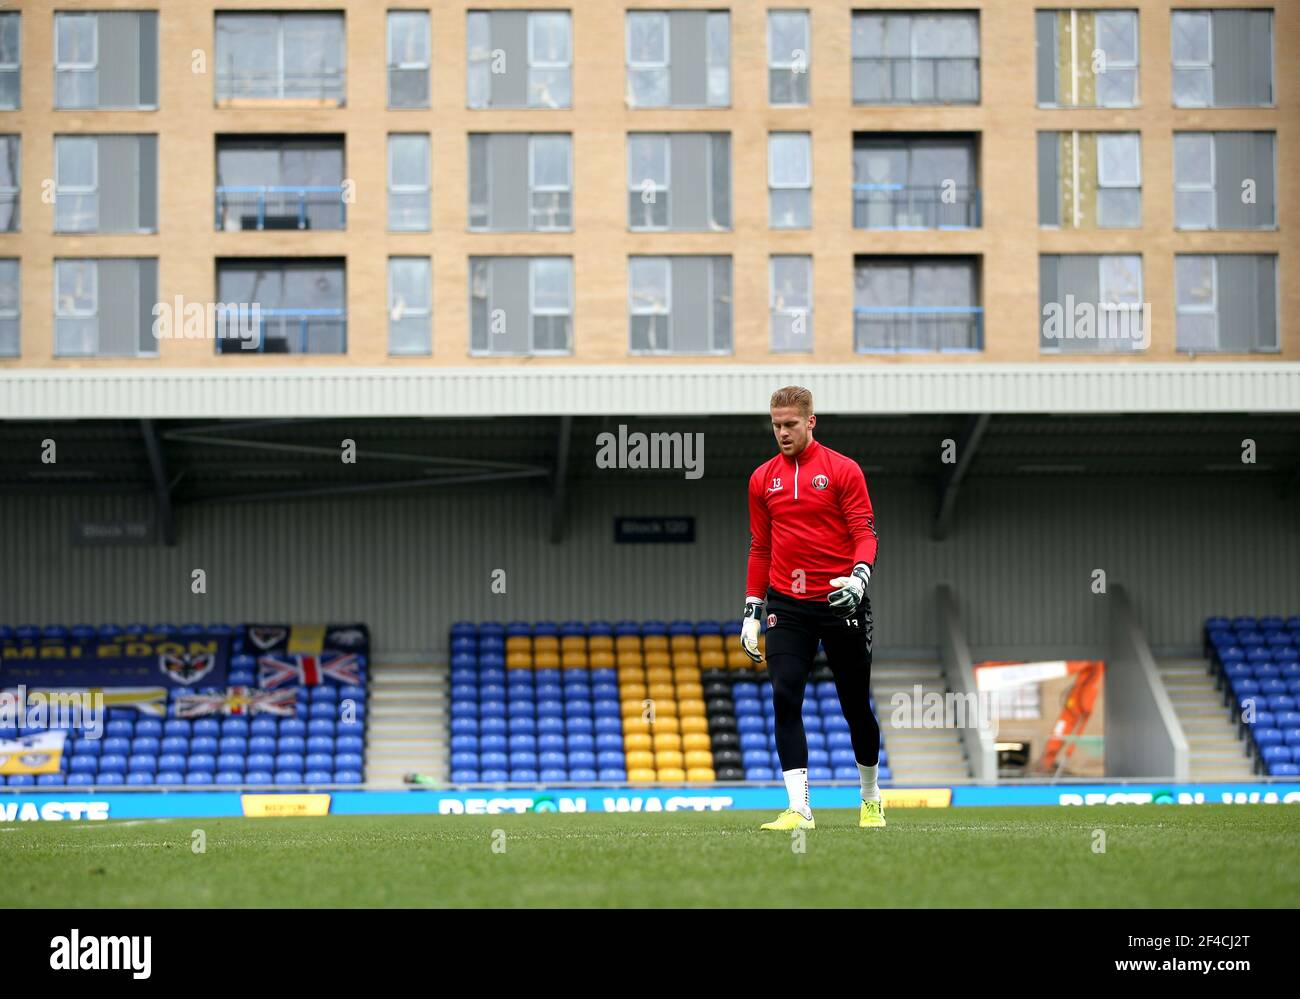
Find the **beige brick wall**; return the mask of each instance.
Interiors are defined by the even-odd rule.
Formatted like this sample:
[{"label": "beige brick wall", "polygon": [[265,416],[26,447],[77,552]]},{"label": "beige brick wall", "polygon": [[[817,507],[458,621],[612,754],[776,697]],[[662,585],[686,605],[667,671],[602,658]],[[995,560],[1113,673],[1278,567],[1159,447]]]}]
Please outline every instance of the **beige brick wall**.
[{"label": "beige brick wall", "polygon": [[[1034,0],[856,4],[843,0],[732,3],[732,108],[631,111],[624,103],[623,22],[626,8],[722,7],[718,4],[573,0],[574,106],[571,110],[468,110],[465,106],[465,11],[472,7],[535,8],[540,2],[393,4],[433,12],[432,108],[394,112],[386,109],[385,4],[378,0],[160,1],[160,108],[156,111],[53,112],[52,11],[149,8],[149,4],[103,0],[25,0],[3,6],[23,11],[23,108],[0,114],[0,131],[23,135],[22,233],[0,235],[0,256],[22,257],[22,356],[0,367],[328,365],[469,365],[628,362],[627,255],[634,253],[722,253],[733,255],[735,352],[731,358],[699,358],[701,364],[789,362],[768,350],[768,255],[809,252],[814,258],[816,351],[802,358],[817,363],[889,364],[1057,361],[1038,352],[1037,256],[1057,252],[1140,252],[1154,320],[1153,343],[1140,360],[1197,362],[1173,351],[1173,258],[1176,251],[1279,253],[1283,359],[1300,360],[1300,282],[1295,281],[1300,212],[1288,182],[1300,159],[1296,96],[1300,72],[1300,2],[1275,4],[1276,109],[1173,110],[1170,89],[1170,10],[1174,7],[1259,7],[1258,0],[1096,2],[1087,6],[1140,9],[1141,107],[1130,110],[1037,109],[1034,90]],[[158,360],[57,360],[52,357],[52,259],[78,255],[159,257],[159,298],[206,302],[215,296],[215,257],[331,255],[346,257],[350,352],[341,357],[214,356],[211,341],[164,341]],[[346,134],[346,173],[358,192],[344,232],[214,232],[212,223],[216,133],[317,132]],[[981,256],[986,350],[979,356],[856,356],[852,350],[853,254],[939,252]],[[339,109],[216,109],[213,98],[214,10],[344,9],[347,23],[347,106]],[[980,132],[983,227],[969,232],[872,232],[851,228],[851,141],[855,130],[950,130]],[[856,6],[981,10],[981,104],[973,107],[853,107],[850,89],[850,12]],[[53,206],[41,200],[42,181],[52,176],[53,133],[158,132],[161,231],[147,236],[53,235]],[[557,359],[485,359],[468,357],[467,259],[471,254],[572,254],[576,286],[574,357]],[[724,130],[732,133],[734,231],[727,233],[629,233],[626,226],[625,135],[629,130]],[[574,155],[574,232],[561,234],[490,234],[466,232],[467,133],[483,131],[570,131]],[[1176,233],[1172,225],[1172,133],[1178,129],[1276,129],[1279,201],[1277,232]],[[1036,131],[1134,129],[1142,132],[1143,228],[1136,230],[1040,231],[1036,215]],[[432,255],[434,268],[434,352],[430,358],[387,357],[386,262],[389,254]],[[766,135],[769,130],[811,130],[814,146],[813,229],[774,232],[767,227]],[[386,232],[386,133],[423,130],[432,134],[432,233]],[[804,7],[812,11],[811,107],[794,109],[767,106],[765,22],[768,7]],[[193,72],[195,52],[206,54],[208,73]],[[678,363],[678,359],[637,358],[637,364]]]}]

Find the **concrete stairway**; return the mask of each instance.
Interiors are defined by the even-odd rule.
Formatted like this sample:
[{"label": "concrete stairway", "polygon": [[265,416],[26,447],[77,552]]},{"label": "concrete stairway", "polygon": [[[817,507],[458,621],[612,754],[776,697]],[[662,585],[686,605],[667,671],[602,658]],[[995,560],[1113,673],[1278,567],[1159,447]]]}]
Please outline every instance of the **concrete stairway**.
[{"label": "concrete stairway", "polygon": [[369,787],[400,786],[404,774],[416,772],[445,780],[448,775],[448,671],[429,664],[411,665],[374,663],[371,670],[367,723],[367,783]]},{"label": "concrete stairway", "polygon": [[1248,755],[1245,742],[1239,738],[1229,708],[1224,704],[1222,692],[1217,691],[1206,660],[1186,658],[1156,660],[1164,686],[1181,724],[1189,746],[1189,779],[1206,781],[1247,779],[1254,776],[1253,761]]},{"label": "concrete stairway", "polygon": [[894,728],[891,717],[894,710],[891,698],[899,691],[912,698],[919,683],[923,697],[930,693],[945,694],[947,688],[941,665],[935,662],[874,662],[872,669],[872,684],[876,707],[894,783],[942,783],[955,779],[966,779],[971,775],[957,729]]}]

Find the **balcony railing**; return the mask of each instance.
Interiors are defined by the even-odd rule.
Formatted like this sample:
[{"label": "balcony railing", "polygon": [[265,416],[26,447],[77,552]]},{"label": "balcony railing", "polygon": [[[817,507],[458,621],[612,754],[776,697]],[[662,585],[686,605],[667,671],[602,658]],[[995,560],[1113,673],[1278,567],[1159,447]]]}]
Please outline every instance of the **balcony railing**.
[{"label": "balcony railing", "polygon": [[854,183],[853,188],[853,224],[856,229],[964,229],[978,227],[981,223],[980,191],[975,188],[956,186],[946,190],[941,186],[908,186],[892,183]]},{"label": "balcony railing", "polygon": [[256,326],[256,336],[243,339],[233,337],[218,341],[219,351],[225,353],[253,352],[268,353],[346,353],[346,311],[340,308],[259,308],[260,321]]},{"label": "balcony railing", "polygon": [[977,103],[979,99],[979,57],[964,57],[859,56],[853,58],[853,100],[855,104],[882,104],[905,103],[928,104]]},{"label": "balcony railing", "polygon": [[289,72],[240,70],[225,70],[217,72],[216,85],[216,98],[218,102],[239,101],[313,100],[336,103],[341,106],[345,102],[346,74],[344,69],[320,69],[312,71]]},{"label": "balcony railing", "polygon": [[346,209],[343,186],[220,186],[215,189],[215,225],[217,230],[311,229],[343,230],[346,223]]},{"label": "balcony railing", "polygon": [[927,306],[905,307],[884,306],[880,307],[854,307],[854,348],[857,353],[891,352],[977,352],[983,350],[983,308],[978,306]]}]

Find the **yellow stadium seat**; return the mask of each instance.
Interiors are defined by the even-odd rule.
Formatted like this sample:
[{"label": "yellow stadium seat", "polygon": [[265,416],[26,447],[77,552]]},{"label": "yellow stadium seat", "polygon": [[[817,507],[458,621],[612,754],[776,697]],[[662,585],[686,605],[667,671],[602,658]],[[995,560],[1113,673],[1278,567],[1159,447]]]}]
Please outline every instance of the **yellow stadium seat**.
[{"label": "yellow stadium seat", "polygon": [[619,666],[617,672],[619,682],[641,683],[645,683],[645,672],[640,666]]},{"label": "yellow stadium seat", "polygon": [[699,664],[702,669],[721,669],[726,667],[727,661],[727,655],[720,649],[717,650],[705,651],[700,652],[700,662]]},{"label": "yellow stadium seat", "polygon": [[655,770],[647,768],[641,768],[628,771],[628,781],[631,783],[647,783],[657,781],[657,775]]},{"label": "yellow stadium seat", "polygon": [[703,700],[704,696],[703,687],[700,683],[678,683],[677,688],[677,695],[679,701],[696,699]]},{"label": "yellow stadium seat", "polygon": [[614,643],[615,649],[620,652],[635,652],[640,653],[643,648],[640,636],[630,635],[620,635],[615,638]]},{"label": "yellow stadium seat", "polygon": [[561,663],[560,655],[554,651],[535,652],[534,657],[534,668],[545,669],[552,669],[559,668]]},{"label": "yellow stadium seat", "polygon": [[686,780],[686,772],[682,769],[678,767],[668,767],[658,769],[658,780],[662,783],[684,783]]},{"label": "yellow stadium seat", "polygon": [[653,741],[651,735],[644,733],[631,733],[624,736],[624,748],[626,752],[641,750],[648,751],[653,748]]},{"label": "yellow stadium seat", "polygon": [[649,696],[647,686],[642,682],[631,681],[625,682],[620,681],[619,688],[619,695],[621,700],[629,700],[634,699],[639,701]]},{"label": "yellow stadium seat", "polygon": [[625,719],[630,717],[635,718],[647,717],[649,708],[644,699],[626,699],[621,701],[620,706],[620,714]]},{"label": "yellow stadium seat", "polygon": [[710,767],[689,768],[685,778],[687,782],[692,782],[711,783],[716,781],[716,775],[714,770]]},{"label": "yellow stadium seat", "polygon": [[646,678],[649,683],[656,683],[658,682],[671,683],[673,679],[672,671],[663,665],[658,667],[651,667],[646,669]]},{"label": "yellow stadium seat", "polygon": [[674,635],[670,637],[669,646],[675,656],[680,651],[686,651],[693,652],[697,651],[696,638],[692,635]]},{"label": "yellow stadium seat", "polygon": [[711,739],[707,733],[695,732],[688,733],[684,732],[682,736],[682,742],[683,750],[687,752],[697,750],[711,751]]},{"label": "yellow stadium seat", "polygon": [[649,721],[639,715],[636,716],[626,716],[622,718],[622,725],[625,736],[629,734],[648,734],[652,731]]},{"label": "yellow stadium seat", "polygon": [[657,749],[654,754],[656,768],[661,770],[666,767],[675,768],[682,768],[684,759],[683,753],[679,750],[667,749]]},{"label": "yellow stadium seat", "polygon": [[684,763],[687,768],[705,767],[711,768],[713,764],[713,757],[711,751],[703,750],[691,750],[684,753]]},{"label": "yellow stadium seat", "polygon": [[527,652],[515,652],[507,655],[506,664],[508,668],[531,668],[533,663],[533,658],[531,653]]},{"label": "yellow stadium seat", "polygon": [[534,653],[544,652],[558,654],[560,648],[558,637],[554,636],[538,636],[533,639],[533,649]]},{"label": "yellow stadium seat", "polygon": [[[662,714],[656,714],[653,724],[647,723],[647,728],[643,730],[655,734],[677,734],[681,731],[679,721],[676,717]],[[628,731],[628,724],[625,718],[624,723],[624,730]]]},{"label": "yellow stadium seat", "polygon": [[672,683],[658,682],[649,683],[648,692],[649,696],[656,699],[674,699],[676,695],[676,688]]},{"label": "yellow stadium seat", "polygon": [[585,652],[566,651],[561,653],[561,664],[563,669],[584,669],[588,667],[588,657]]},{"label": "yellow stadium seat", "polygon": [[628,667],[643,668],[644,664],[643,658],[640,653],[620,650],[616,655],[616,661],[619,669]]},{"label": "yellow stadium seat", "polygon": [[687,652],[673,653],[673,665],[675,669],[690,668],[698,669],[699,663],[699,655],[693,651]]},{"label": "yellow stadium seat", "polygon": [[739,649],[735,649],[727,652],[727,664],[729,668],[733,670],[752,667],[754,664],[743,650]]},{"label": "yellow stadium seat", "polygon": [[601,635],[603,636],[591,636],[586,639],[586,645],[588,653],[601,652],[612,652],[615,647],[613,637],[611,636]]},{"label": "yellow stadium seat", "polygon": [[683,718],[693,716],[706,717],[706,706],[704,701],[699,699],[683,699],[677,701],[678,715]]},{"label": "yellow stadium seat", "polygon": [[506,649],[507,655],[518,652],[531,653],[533,649],[531,637],[526,636],[511,636],[506,639]]},{"label": "yellow stadium seat", "polygon": [[654,767],[656,758],[652,752],[646,751],[631,751],[625,753],[626,759],[626,766],[628,770]]},{"label": "yellow stadium seat", "polygon": [[697,637],[697,647],[702,657],[706,652],[717,651],[723,650],[723,640],[721,636],[717,635],[705,635]]},{"label": "yellow stadium seat", "polygon": [[707,738],[708,728],[708,724],[706,718],[698,716],[688,716],[680,719],[680,731],[683,733],[705,733]]},{"label": "yellow stadium seat", "polygon": [[663,751],[681,752],[682,747],[681,736],[674,733],[656,733],[653,737],[653,748],[656,753]]},{"label": "yellow stadium seat", "polygon": [[644,663],[647,668],[670,667],[672,663],[671,657],[668,652],[647,650],[644,654]]},{"label": "yellow stadium seat", "polygon": [[676,718],[679,714],[676,702],[674,698],[650,698],[653,705],[653,717],[657,718]]},{"label": "yellow stadium seat", "polygon": [[660,651],[667,652],[669,648],[668,640],[667,636],[661,635],[655,635],[642,637],[642,648],[646,651]]},{"label": "yellow stadium seat", "polygon": [[588,655],[589,664],[591,668],[613,668],[616,664],[616,658],[612,651],[606,650],[593,650]]},{"label": "yellow stadium seat", "polygon": [[577,652],[585,654],[588,650],[587,639],[583,636],[563,636],[560,640],[560,648],[562,653],[570,653]]}]

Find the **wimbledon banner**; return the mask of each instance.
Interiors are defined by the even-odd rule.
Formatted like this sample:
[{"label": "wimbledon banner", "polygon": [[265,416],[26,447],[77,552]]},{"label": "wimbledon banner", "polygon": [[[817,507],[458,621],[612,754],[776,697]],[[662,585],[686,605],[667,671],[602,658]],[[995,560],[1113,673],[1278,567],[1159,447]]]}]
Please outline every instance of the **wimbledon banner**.
[{"label": "wimbledon banner", "polygon": [[62,688],[147,687],[183,688],[226,685],[232,636],[204,633],[189,635],[162,635],[145,632],[82,640],[72,638],[54,639],[0,639],[0,688],[17,686]]}]

